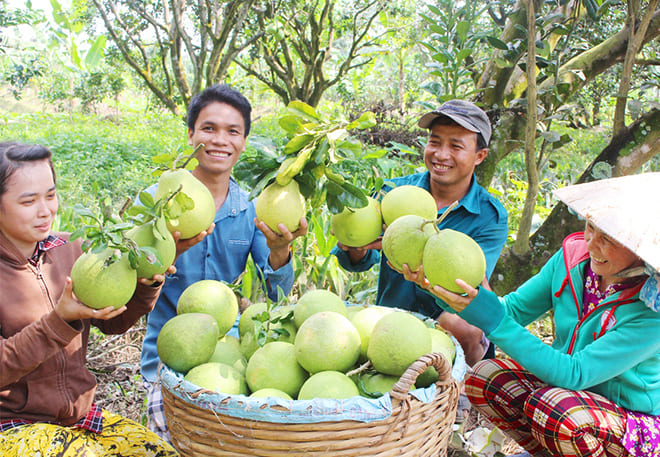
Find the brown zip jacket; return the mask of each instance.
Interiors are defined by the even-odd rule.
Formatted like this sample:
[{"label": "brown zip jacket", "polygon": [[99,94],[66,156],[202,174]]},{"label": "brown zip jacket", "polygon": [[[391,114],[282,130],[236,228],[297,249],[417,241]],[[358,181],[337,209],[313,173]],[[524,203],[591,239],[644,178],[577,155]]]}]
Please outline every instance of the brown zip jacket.
[{"label": "brown zip jacket", "polygon": [[[53,422],[65,425],[72,425],[86,415],[92,404],[97,382],[86,366],[86,350],[91,324],[107,334],[125,333],[141,316],[153,309],[161,287],[150,287],[139,284],[124,313],[110,320],[81,320],[67,323],[54,311],[74,262],[81,254],[80,239],[51,249],[44,253],[36,267],[29,263],[6,237],[0,232],[0,420],[17,419],[39,422]],[[69,234],[55,233],[60,237],[68,240]]]}]

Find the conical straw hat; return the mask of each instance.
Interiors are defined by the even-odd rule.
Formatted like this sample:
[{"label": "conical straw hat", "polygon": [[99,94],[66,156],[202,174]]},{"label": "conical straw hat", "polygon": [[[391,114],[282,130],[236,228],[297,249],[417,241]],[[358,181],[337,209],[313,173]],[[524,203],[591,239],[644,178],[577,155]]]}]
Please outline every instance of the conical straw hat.
[{"label": "conical straw hat", "polygon": [[554,191],[554,195],[583,218],[592,222],[597,228],[635,253],[657,272],[660,272],[660,172],[654,172],[600,180],[561,188]]}]

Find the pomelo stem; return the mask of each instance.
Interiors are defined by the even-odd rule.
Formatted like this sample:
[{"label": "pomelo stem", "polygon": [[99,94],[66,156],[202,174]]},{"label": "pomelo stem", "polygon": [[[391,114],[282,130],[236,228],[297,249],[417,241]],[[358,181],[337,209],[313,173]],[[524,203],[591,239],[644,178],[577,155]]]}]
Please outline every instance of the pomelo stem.
[{"label": "pomelo stem", "polygon": [[458,206],[459,201],[454,201],[453,203],[449,205],[441,215],[440,217],[435,220],[433,220],[425,221],[422,225],[422,229],[426,224],[430,223],[433,223],[433,227],[435,228],[436,232],[439,232],[438,226],[455,207]]},{"label": "pomelo stem", "polygon": [[371,366],[371,361],[367,360],[367,362],[366,362],[355,369],[346,373],[346,376],[351,376],[355,374],[358,374],[364,371]]},{"label": "pomelo stem", "polygon": [[199,143],[195,148],[192,153],[191,153],[183,164],[183,165],[179,167],[175,166],[174,168],[185,168],[190,161],[194,158],[201,149],[205,147],[204,143]]}]

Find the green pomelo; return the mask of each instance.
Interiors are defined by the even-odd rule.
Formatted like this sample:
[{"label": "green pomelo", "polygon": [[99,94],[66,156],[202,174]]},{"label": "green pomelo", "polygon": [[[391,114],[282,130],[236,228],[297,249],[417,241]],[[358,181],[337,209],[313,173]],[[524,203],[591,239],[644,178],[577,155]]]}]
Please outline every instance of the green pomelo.
[{"label": "green pomelo", "polygon": [[[379,397],[386,393],[391,391],[395,383],[399,381],[400,377],[396,376],[388,375],[381,373],[366,373],[360,377],[358,381],[359,383],[360,381],[362,390],[361,395],[371,398]],[[414,390],[416,386],[412,385],[410,390]]]},{"label": "green pomelo", "polygon": [[235,322],[238,315],[238,302],[236,296],[231,288],[223,282],[215,280],[202,280],[189,285],[181,294],[177,303],[177,314],[202,312],[211,315],[217,320],[219,331],[221,336],[227,333],[232,327]]},{"label": "green pomelo", "polygon": [[[456,350],[455,346],[449,335],[445,331],[434,328],[427,328],[431,336],[432,345],[431,352],[439,353],[445,356],[450,364],[451,366],[455,358]],[[421,387],[427,387],[438,380],[438,374],[434,367],[428,367],[423,373],[419,375],[416,384]]]},{"label": "green pomelo", "polygon": [[233,367],[242,374],[244,375],[247,364],[247,359],[241,354],[240,348],[230,343],[224,342],[219,340],[216,344],[215,350],[208,362],[222,363]]},{"label": "green pomelo", "polygon": [[310,400],[315,398],[338,399],[345,399],[360,395],[357,387],[351,379],[343,373],[336,371],[323,371],[312,375],[302,386],[298,396],[298,400]]},{"label": "green pomelo", "polygon": [[382,317],[376,324],[371,334],[367,354],[376,371],[395,376],[401,376],[410,365],[420,357],[431,351],[431,336],[425,324],[419,319],[410,313],[401,311],[395,311]]},{"label": "green pomelo", "polygon": [[347,316],[352,322],[352,317],[360,311],[364,310],[369,306],[367,305],[347,305],[346,310],[347,308]]},{"label": "green pomelo", "polygon": [[220,337],[218,341],[222,342],[227,343],[233,346],[237,349],[240,350],[240,339],[232,335],[226,334],[225,335]]},{"label": "green pomelo", "polygon": [[286,186],[282,186],[274,182],[267,186],[260,194],[257,198],[255,207],[258,220],[265,222],[268,227],[275,232],[279,234],[278,224],[283,223],[290,232],[294,232],[299,228],[300,220],[305,216],[306,210],[306,206],[304,198],[300,192],[298,184],[295,180],[291,180]]},{"label": "green pomelo", "polygon": [[136,270],[132,269],[127,255],[121,255],[115,262],[105,265],[113,254],[114,250],[109,248],[98,253],[88,252],[83,254],[75,261],[70,274],[73,284],[73,292],[79,301],[89,307],[96,309],[101,309],[111,306],[117,309],[127,304],[135,292],[137,281],[137,275]]},{"label": "green pomelo", "polygon": [[449,291],[459,294],[465,293],[456,283],[455,279],[462,279],[473,287],[477,287],[483,280],[486,270],[486,262],[484,254],[478,243],[464,233],[449,229],[443,229],[429,238],[425,246],[423,256],[423,263],[425,275],[431,285],[439,285]]},{"label": "green pomelo", "polygon": [[310,316],[299,328],[295,340],[296,357],[301,366],[311,373],[315,373],[328,370],[344,372],[351,368],[359,358],[361,341],[359,333],[346,316],[330,311],[323,311]]},{"label": "green pomelo", "polygon": [[155,275],[165,273],[169,267],[174,262],[176,253],[176,244],[173,237],[169,231],[155,233],[156,225],[152,220],[148,223],[134,227],[126,232],[126,236],[137,244],[141,248],[145,248],[149,250],[149,254],[145,254],[142,250],[138,259],[137,274],[139,278],[151,278]]},{"label": "green pomelo", "polygon": [[431,236],[436,233],[433,222],[425,223],[426,219],[417,215],[405,215],[398,218],[387,227],[384,233],[382,241],[382,251],[393,266],[398,270],[403,270],[403,264],[407,264],[411,271],[416,271],[422,263],[423,252],[426,243]]},{"label": "green pomelo", "polygon": [[247,395],[248,391],[245,379],[242,374],[230,366],[220,363],[211,362],[209,363],[204,363],[193,368],[184,376],[184,380],[203,388],[216,392],[232,395],[238,395],[240,394]]},{"label": "green pomelo", "polygon": [[401,185],[391,190],[382,198],[381,205],[381,211],[383,219],[386,225],[390,225],[398,218],[404,215],[412,214],[420,216],[427,220],[435,220],[437,217],[437,205],[433,196],[428,191],[423,188],[411,185]]},{"label": "green pomelo", "polygon": [[196,366],[207,362],[214,353],[219,334],[217,322],[212,316],[204,313],[188,313],[175,316],[166,322],[159,333],[157,339],[157,350],[159,357],[163,363],[175,371],[184,373]]},{"label": "green pomelo", "polygon": [[352,208],[344,207],[341,213],[331,215],[331,229],[338,241],[344,245],[350,247],[359,247],[364,246],[376,240],[382,234],[382,219],[380,211],[380,206],[377,200],[367,196],[368,200],[367,206],[360,208]]},{"label": "green pomelo", "polygon": [[256,398],[267,398],[272,397],[281,398],[289,400],[293,400],[291,396],[282,391],[278,389],[266,388],[253,392],[249,397]]},{"label": "green pomelo", "polygon": [[334,311],[347,317],[347,308],[343,300],[336,294],[328,290],[322,289],[306,291],[298,300],[294,309],[294,321],[299,329],[303,322],[313,314],[323,311]]},{"label": "green pomelo", "polygon": [[246,308],[241,314],[238,325],[239,336],[242,337],[245,333],[249,331],[253,331],[256,325],[258,325],[258,321],[254,320],[253,318],[267,310],[267,303],[254,303]]},{"label": "green pomelo", "polygon": [[[154,194],[154,199],[158,200],[173,193],[181,186],[181,191],[194,202],[194,207],[184,211],[176,218],[169,219],[167,225],[171,232],[177,231],[181,232],[181,239],[189,239],[208,229],[214,219],[216,211],[214,198],[208,188],[188,171],[184,169],[164,171],[159,179],[157,188]],[[171,211],[173,206],[178,205],[176,197],[168,202],[168,207]]]},{"label": "green pomelo", "polygon": [[372,331],[378,321],[386,314],[393,312],[393,309],[379,306],[373,306],[365,308],[354,314],[350,320],[358,331],[361,341],[360,361],[365,362],[367,359],[367,351]]},{"label": "green pomelo", "polygon": [[291,343],[275,341],[268,343],[255,351],[248,363],[246,371],[246,379],[251,392],[266,388],[279,389],[292,397],[296,397],[302,385],[308,377],[308,373],[300,365],[297,361],[295,347]]}]

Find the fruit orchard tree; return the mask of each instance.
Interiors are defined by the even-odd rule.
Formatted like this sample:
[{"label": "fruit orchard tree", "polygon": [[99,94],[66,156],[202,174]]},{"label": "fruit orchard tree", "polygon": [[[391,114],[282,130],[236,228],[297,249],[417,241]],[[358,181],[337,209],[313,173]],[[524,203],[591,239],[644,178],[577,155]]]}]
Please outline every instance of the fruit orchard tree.
[{"label": "fruit orchard tree", "polygon": [[[601,27],[612,31],[607,35],[578,33],[580,24],[590,24],[591,29],[612,16],[607,3],[596,0],[572,0],[559,3],[535,2],[535,48],[537,103],[536,151],[527,164],[528,174],[531,166],[541,168],[553,151],[571,140],[552,131],[552,122],[561,117],[562,109],[574,102],[584,87],[606,72],[621,71],[618,66],[630,52],[629,47],[633,44],[638,63],[658,50],[653,40],[660,34],[660,12],[657,1],[637,2],[633,11],[614,11],[620,17],[634,15],[633,19],[619,22],[618,29],[609,24]],[[446,43],[434,42],[431,34],[427,44],[443,50],[431,56],[437,64],[446,66],[445,57],[452,54],[451,49],[467,42],[471,36],[489,31],[479,42],[489,45],[488,54],[472,46],[455,52],[468,64],[472,64],[472,81],[461,80],[462,88],[456,93],[480,103],[489,114],[494,127],[494,135],[490,145],[491,151],[486,161],[477,168],[478,181],[487,187],[492,180],[499,162],[511,152],[520,150],[525,143],[529,97],[527,78],[528,21],[527,12],[528,0],[520,0],[513,4],[499,6],[499,10],[487,9],[490,21],[484,23],[484,16],[472,19],[469,31],[458,35],[459,39]],[[532,237],[519,231],[516,237],[525,237],[529,240],[521,245],[529,249],[504,251],[490,282],[498,293],[505,293],[513,289],[536,272],[549,256],[559,248],[565,235],[577,229],[574,219],[560,203]],[[596,170],[606,168],[613,176],[633,173],[660,151],[658,109],[650,109],[633,123],[618,130],[607,147],[582,174],[578,182],[593,180]],[[629,89],[619,87],[618,97],[629,98]],[[642,85],[637,81],[632,87],[638,88]],[[431,23],[437,14],[430,14]],[[442,101],[442,94],[437,94],[438,101]]]}]

